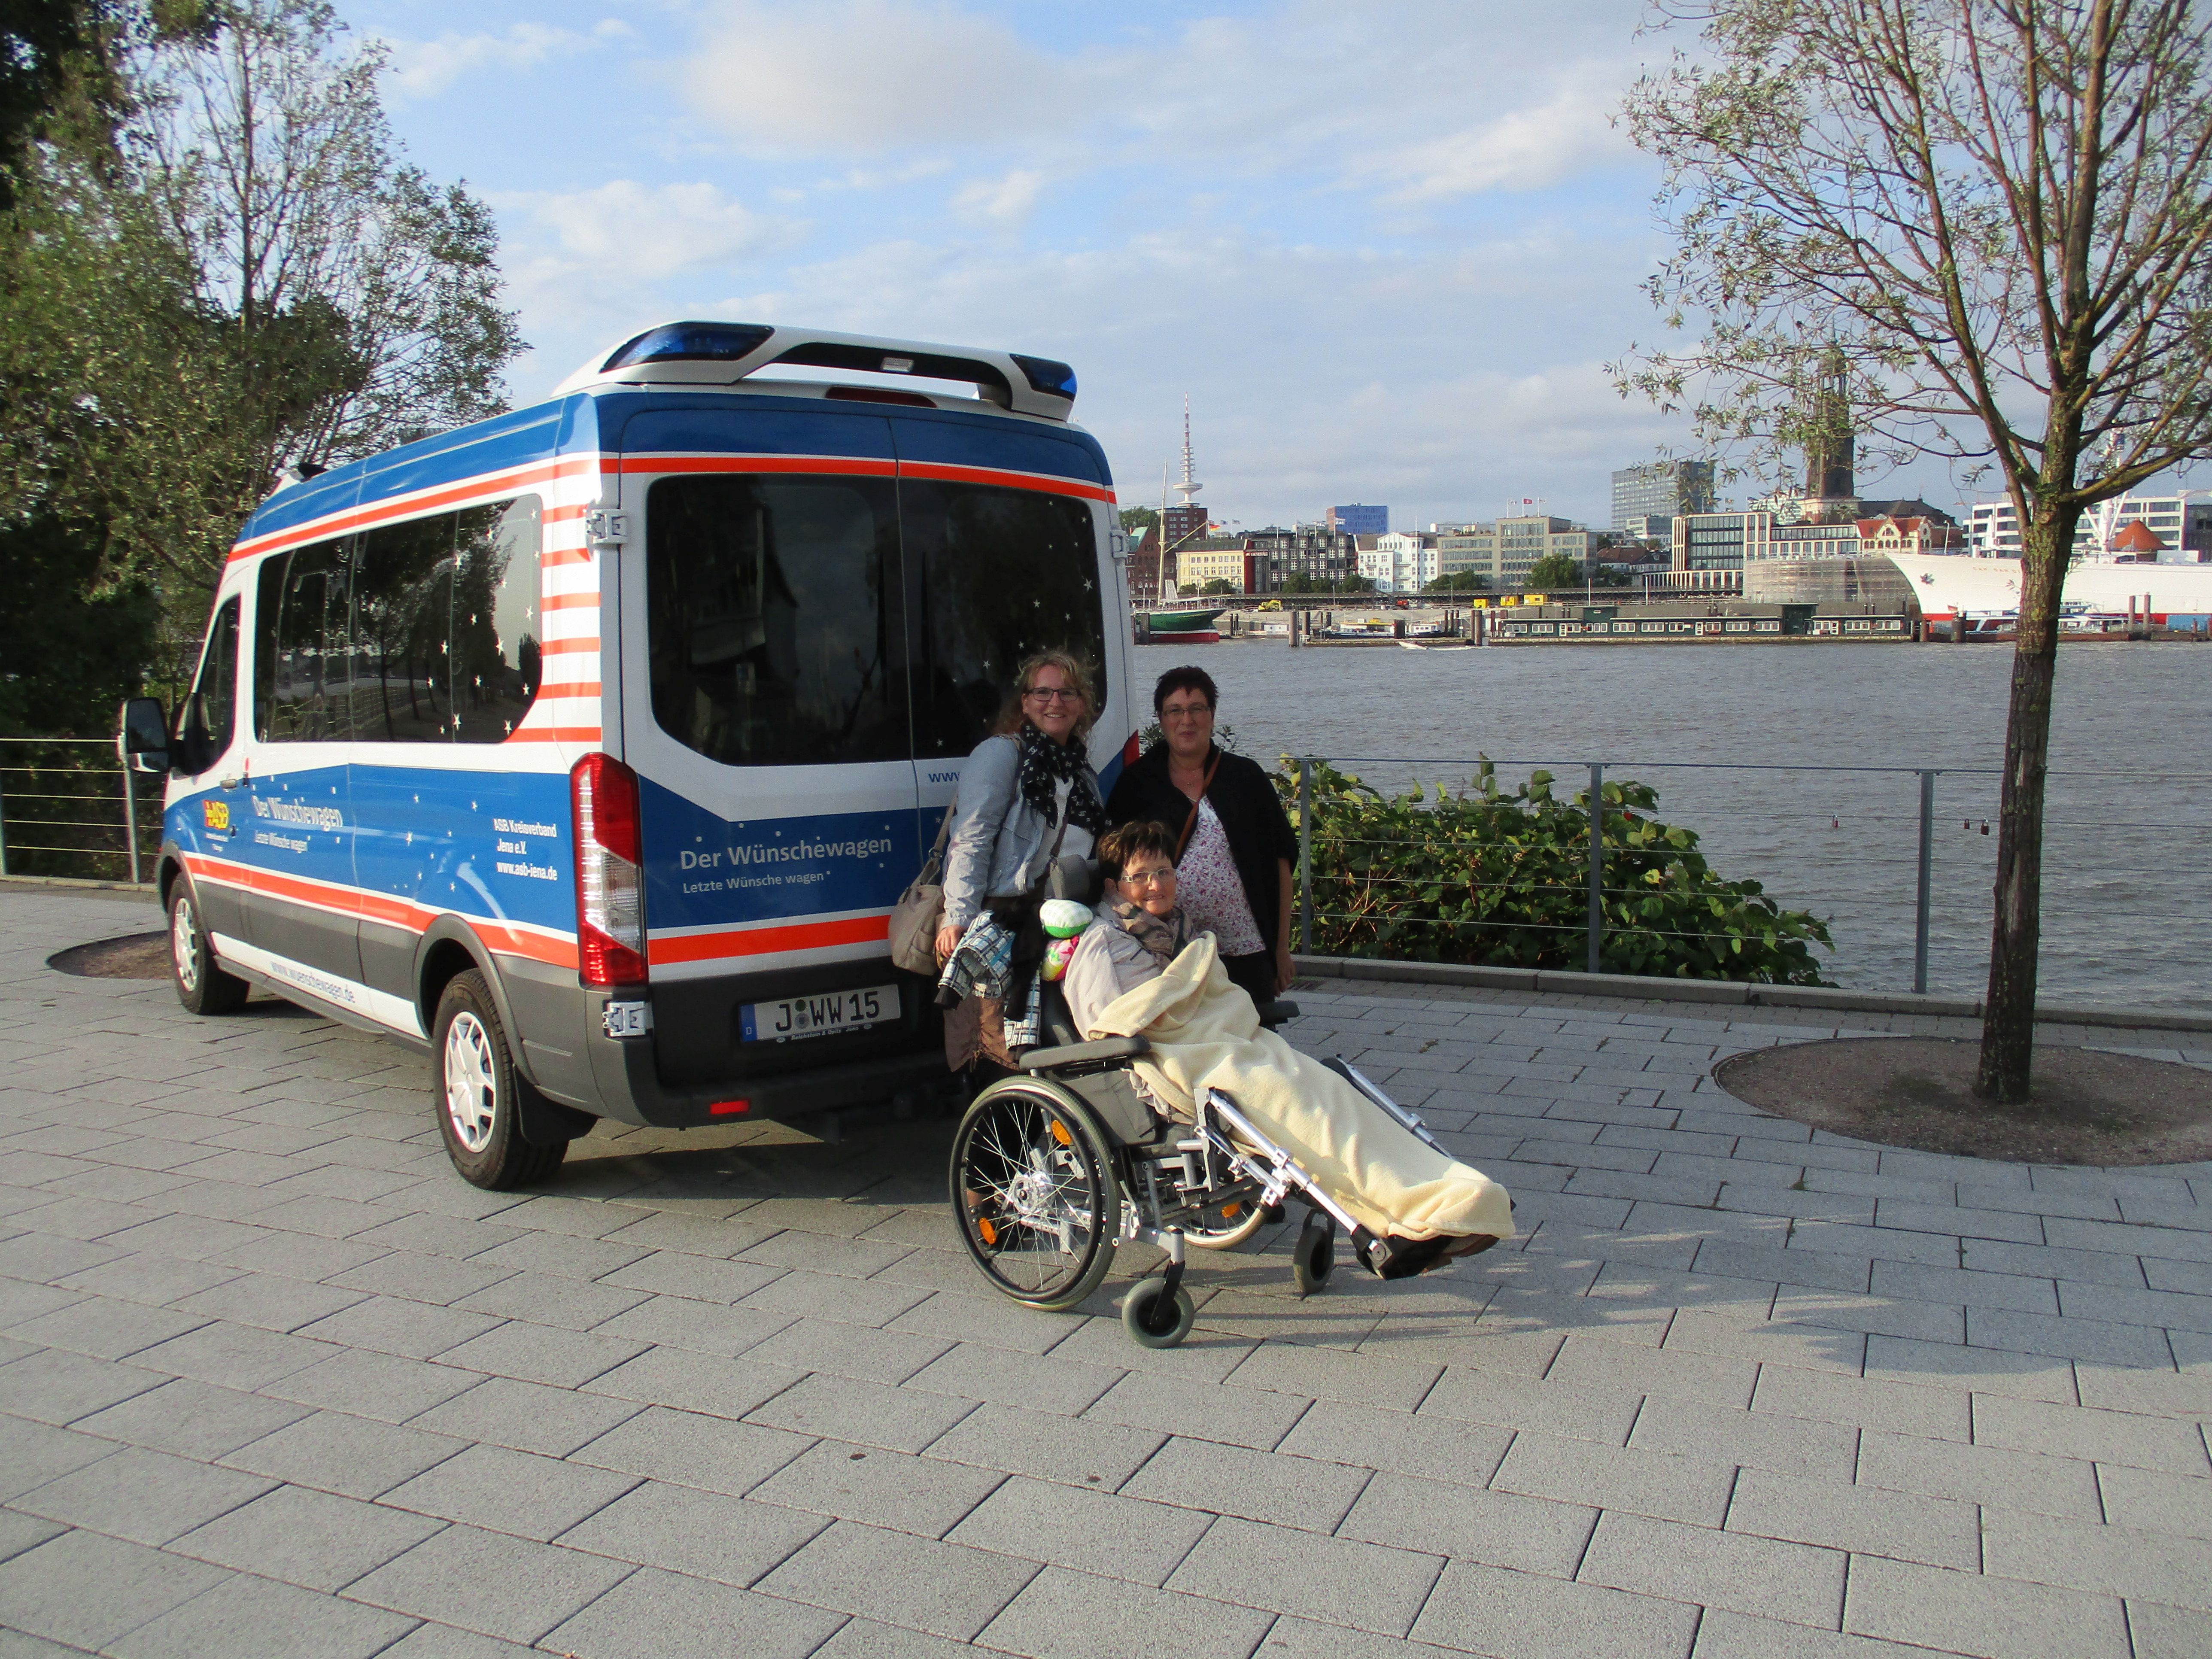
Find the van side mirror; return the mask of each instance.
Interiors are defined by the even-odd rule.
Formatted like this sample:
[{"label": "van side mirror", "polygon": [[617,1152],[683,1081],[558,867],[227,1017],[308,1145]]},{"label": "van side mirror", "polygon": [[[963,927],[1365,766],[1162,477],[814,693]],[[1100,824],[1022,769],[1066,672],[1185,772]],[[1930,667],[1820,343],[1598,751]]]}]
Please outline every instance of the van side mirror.
[{"label": "van side mirror", "polygon": [[119,757],[132,771],[165,774],[169,769],[167,718],[161,702],[149,696],[126,700],[122,708],[118,747]]}]

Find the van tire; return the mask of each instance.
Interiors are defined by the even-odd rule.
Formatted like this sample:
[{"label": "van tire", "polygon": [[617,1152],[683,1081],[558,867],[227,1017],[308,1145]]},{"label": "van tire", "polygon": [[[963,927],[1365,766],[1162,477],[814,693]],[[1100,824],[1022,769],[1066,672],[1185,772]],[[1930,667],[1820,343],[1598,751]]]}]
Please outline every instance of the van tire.
[{"label": "van tire", "polygon": [[251,988],[247,981],[222,969],[218,964],[212,943],[204,927],[189,880],[179,878],[173,884],[167,902],[173,984],[185,1009],[198,1016],[218,1016],[234,1012],[246,1002]]},{"label": "van tire", "polygon": [[532,1086],[518,1073],[490,990],[481,972],[471,969],[450,980],[441,997],[434,1025],[431,1063],[434,1098],[441,1138],[456,1170],[473,1185],[489,1190],[511,1191],[533,1184],[548,1176],[565,1158],[567,1142],[534,1146],[522,1134],[520,1096]]}]

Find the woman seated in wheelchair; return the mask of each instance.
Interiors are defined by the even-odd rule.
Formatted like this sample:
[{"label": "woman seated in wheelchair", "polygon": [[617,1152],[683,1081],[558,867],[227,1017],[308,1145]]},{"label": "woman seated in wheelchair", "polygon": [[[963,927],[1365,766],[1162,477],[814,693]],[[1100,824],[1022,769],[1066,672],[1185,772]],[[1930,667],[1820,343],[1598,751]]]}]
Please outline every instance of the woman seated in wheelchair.
[{"label": "woman seated in wheelchair", "polygon": [[1377,1241],[1369,1263],[1387,1279],[1425,1272],[1514,1236],[1510,1200],[1502,1187],[1434,1146],[1336,1073],[1262,1027],[1250,997],[1229,980],[1210,933],[1190,938],[1176,898],[1174,835],[1159,823],[1137,822],[1109,831],[1096,848],[1105,884],[1095,919],[1080,937],[1061,983],[1073,1023],[1086,1039],[1143,1036],[1150,1051],[1133,1063],[1146,1090],[1169,1116],[1188,1122],[1205,1091],[1219,1088]]}]

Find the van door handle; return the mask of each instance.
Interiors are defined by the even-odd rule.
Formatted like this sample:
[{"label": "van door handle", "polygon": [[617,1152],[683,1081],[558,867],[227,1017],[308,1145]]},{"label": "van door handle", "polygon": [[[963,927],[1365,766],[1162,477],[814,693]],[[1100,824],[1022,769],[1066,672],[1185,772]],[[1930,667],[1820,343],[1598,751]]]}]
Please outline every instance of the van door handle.
[{"label": "van door handle", "polygon": [[218,787],[226,790],[235,789],[240,785],[242,779],[239,775],[218,779]]}]

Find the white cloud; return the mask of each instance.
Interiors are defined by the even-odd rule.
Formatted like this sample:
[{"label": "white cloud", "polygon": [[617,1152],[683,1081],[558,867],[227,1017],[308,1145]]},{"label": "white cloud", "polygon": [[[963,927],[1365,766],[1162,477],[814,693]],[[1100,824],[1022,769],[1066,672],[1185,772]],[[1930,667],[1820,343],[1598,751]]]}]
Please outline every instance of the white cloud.
[{"label": "white cloud", "polygon": [[513,193],[492,198],[495,207],[528,216],[542,241],[549,237],[561,252],[605,269],[617,269],[632,282],[652,283],[702,266],[732,262],[790,245],[797,232],[792,222],[757,215],[709,183],[692,183],[649,186],[625,179],[573,193]]},{"label": "white cloud", "polygon": [[1034,211],[1046,181],[1046,173],[1037,169],[1016,168],[998,178],[976,179],[962,188],[952,198],[952,210],[963,218],[1012,227],[1025,222]]},{"label": "white cloud", "polygon": [[392,89],[402,99],[418,100],[435,97],[464,76],[489,66],[514,70],[531,70],[549,61],[587,51],[599,43],[631,34],[629,26],[611,18],[598,24],[590,33],[532,22],[512,23],[503,33],[478,33],[465,35],[450,32],[424,42],[387,38]]},{"label": "white cloud", "polygon": [[1384,148],[1361,159],[1358,170],[1388,184],[1385,201],[1400,204],[1425,203],[1492,190],[1532,191],[1556,185],[1590,164],[1632,157],[1634,149],[1607,119],[1619,83],[1594,78],[1571,78],[1543,103],[1513,109],[1395,149]]},{"label": "white cloud", "polygon": [[811,154],[874,153],[890,147],[991,138],[1063,115],[1076,77],[1068,63],[1032,48],[1004,24],[939,0],[820,0],[805,5],[735,0],[722,9],[684,78],[696,106],[746,144],[767,152]]}]

